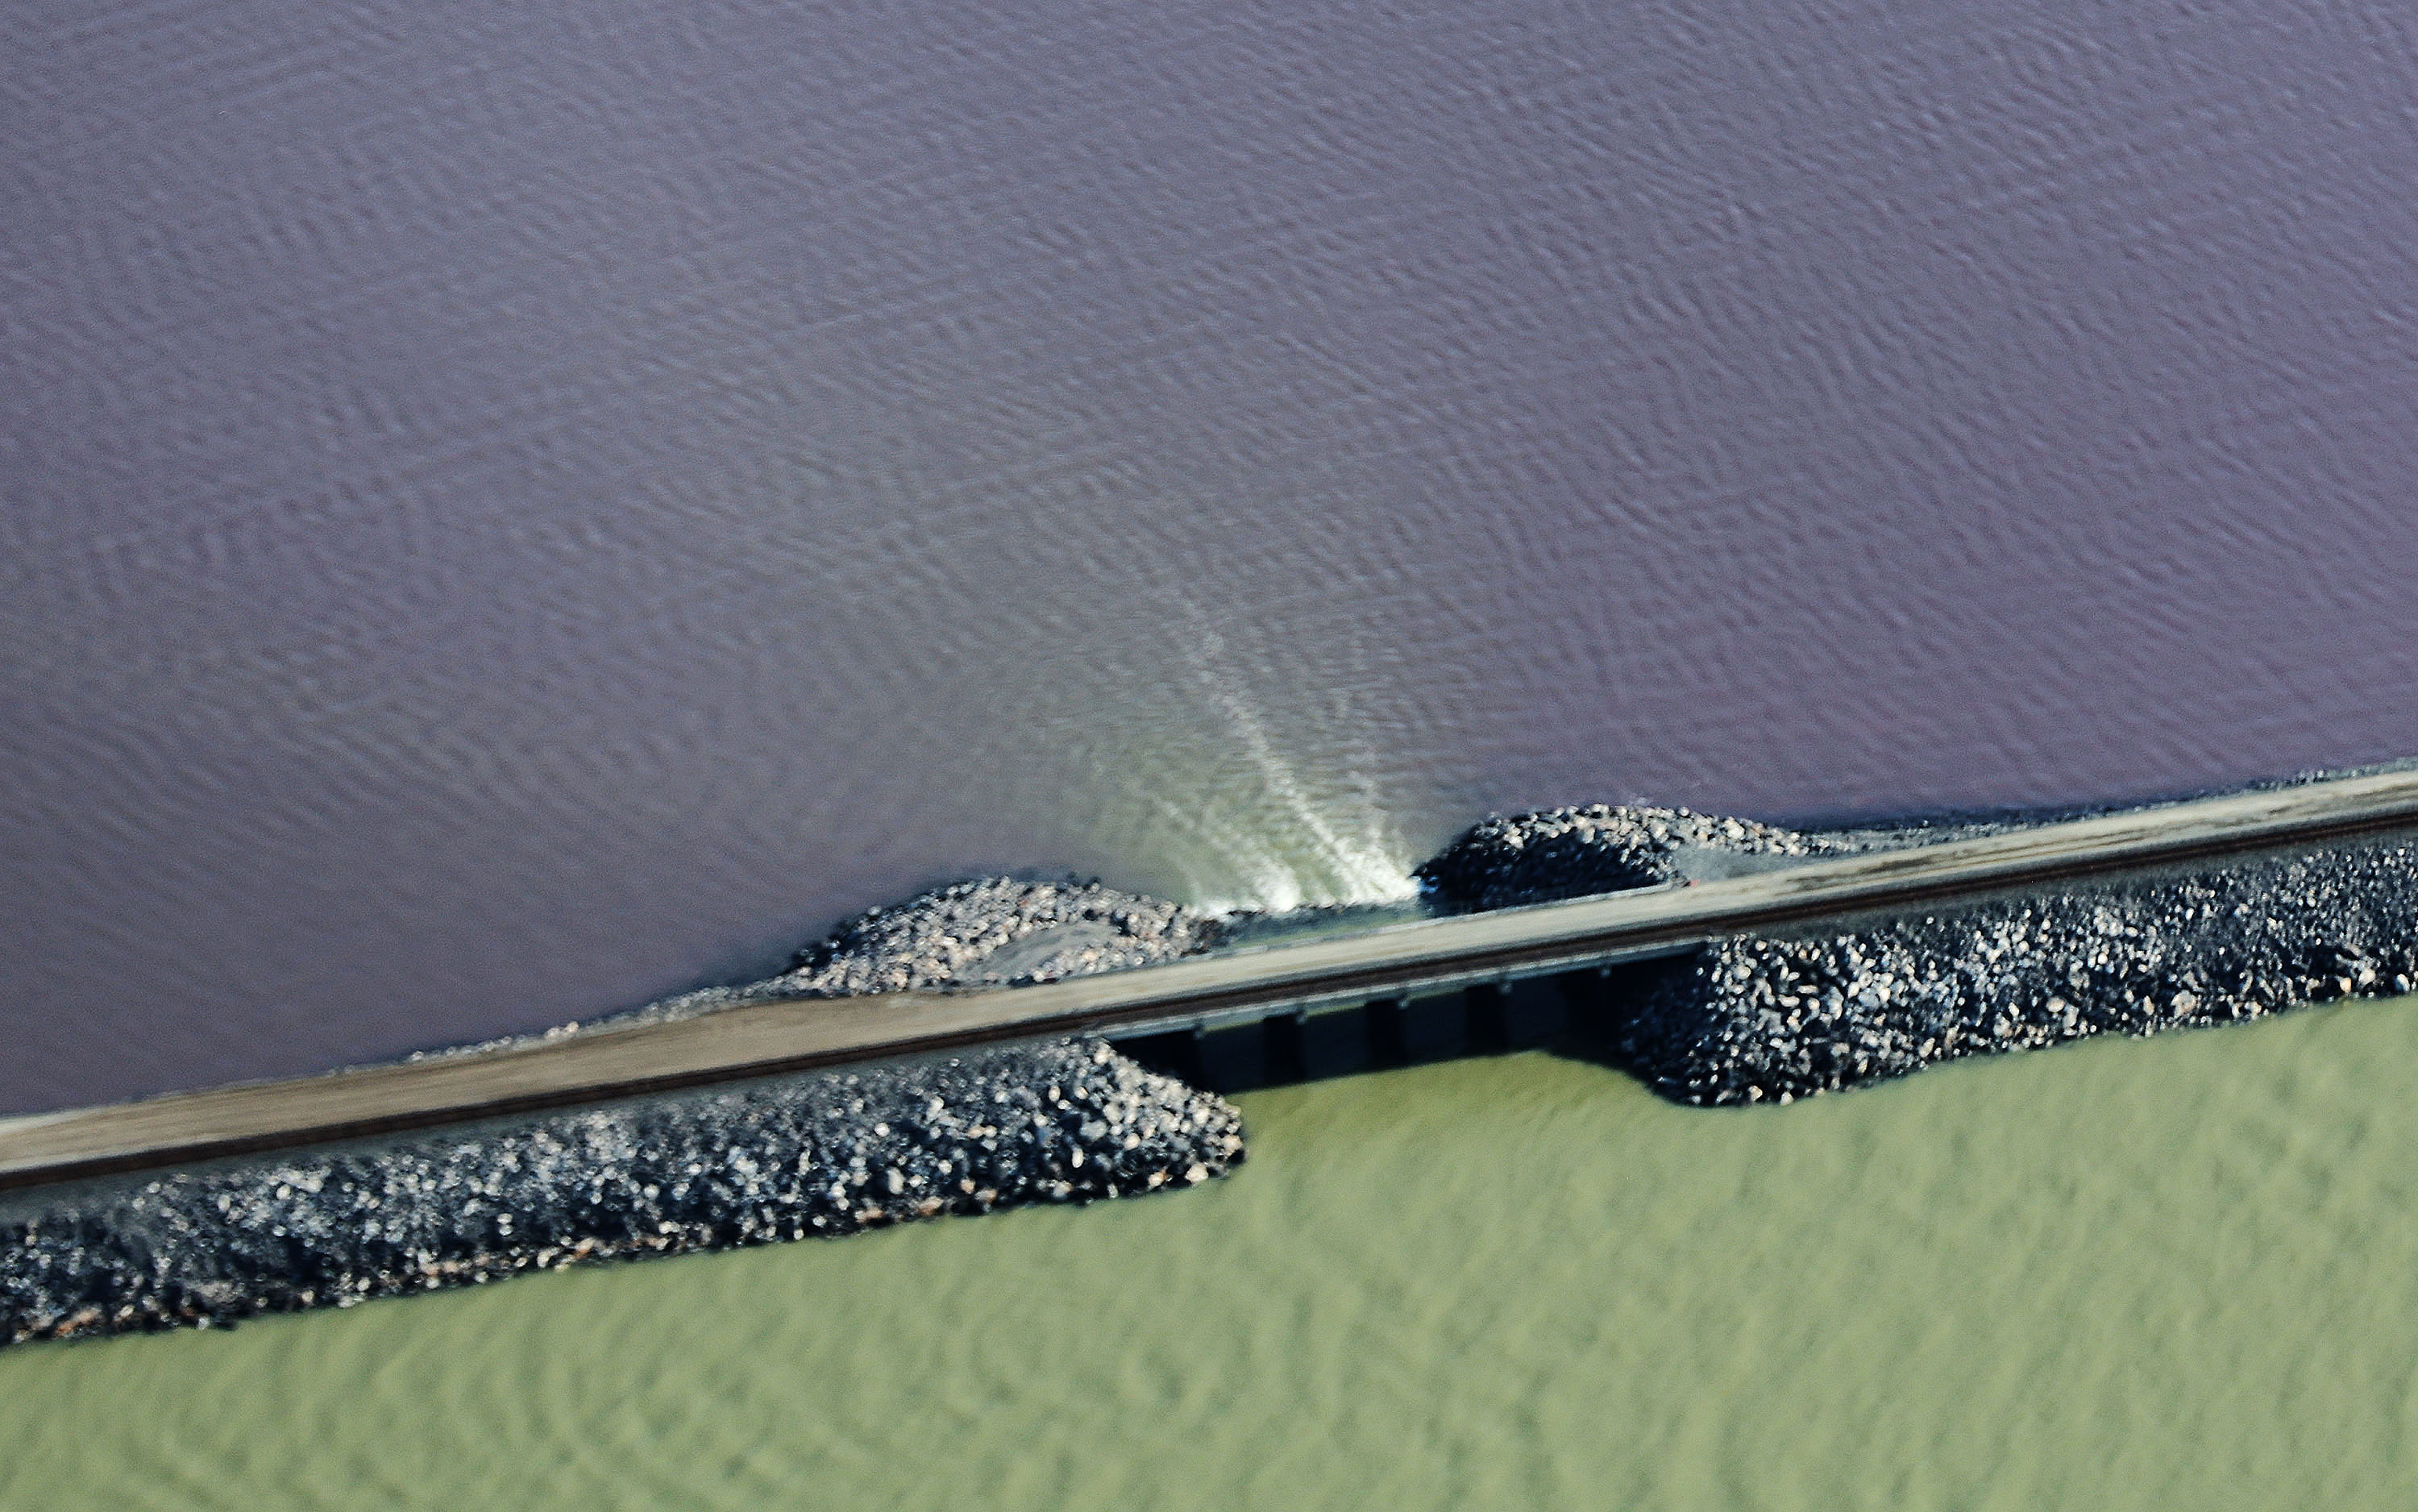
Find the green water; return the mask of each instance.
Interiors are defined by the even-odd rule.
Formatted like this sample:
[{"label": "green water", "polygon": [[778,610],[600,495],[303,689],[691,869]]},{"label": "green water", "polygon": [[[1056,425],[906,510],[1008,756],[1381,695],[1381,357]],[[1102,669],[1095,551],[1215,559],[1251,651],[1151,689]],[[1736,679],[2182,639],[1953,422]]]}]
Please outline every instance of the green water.
[{"label": "green water", "polygon": [[857,1239],[569,1273],[240,1328],[0,1352],[0,1506],[29,1509],[150,1507],[596,1508],[2405,1507],[2418,1502],[2418,1003],[2405,1000],[2146,1042],[2113,1042],[1936,1071],[1897,1085],[1785,1107],[1712,1113],[1660,1105],[1616,1073],[1530,1055],[1251,1095],[1252,1163],[1216,1187],[1124,1203],[929,1224]]}]

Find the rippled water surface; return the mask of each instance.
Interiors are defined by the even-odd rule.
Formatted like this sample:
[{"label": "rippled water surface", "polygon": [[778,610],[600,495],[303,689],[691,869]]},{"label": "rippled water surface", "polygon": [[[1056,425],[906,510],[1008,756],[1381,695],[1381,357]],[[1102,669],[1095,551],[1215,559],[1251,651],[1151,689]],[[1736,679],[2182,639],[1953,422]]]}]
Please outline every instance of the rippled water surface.
[{"label": "rippled water surface", "polygon": [[2418,1000],[2313,1011],[2250,1026],[1967,1063],[1784,1109],[1713,1112],[1662,1105],[1619,1074],[1538,1056],[1474,1061],[1251,1095],[1252,1162],[1212,1188],[1118,1204],[943,1221],[855,1239],[581,1271],[207,1333],[0,1351],[0,1504],[11,1507],[921,1507],[1182,1508],[1421,1507],[2391,1508],[2418,1498]]},{"label": "rippled water surface", "polygon": [[1278,905],[1399,892],[1406,866],[1488,809],[1633,796],[1782,817],[1996,802],[2106,801],[2418,751],[2411,500],[2418,479],[2418,48],[2407,6],[1726,1],[799,6],[781,0],[107,4],[12,6],[0,194],[0,1111],[290,1071],[565,1021],[763,970],[841,916],[974,871],[1064,867],[1188,900]]}]

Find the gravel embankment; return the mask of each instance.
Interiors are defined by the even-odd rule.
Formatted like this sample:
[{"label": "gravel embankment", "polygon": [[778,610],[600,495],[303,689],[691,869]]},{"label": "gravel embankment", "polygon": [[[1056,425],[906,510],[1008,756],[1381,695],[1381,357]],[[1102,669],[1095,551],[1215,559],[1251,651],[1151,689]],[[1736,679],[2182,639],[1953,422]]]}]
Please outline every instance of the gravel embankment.
[{"label": "gravel embankment", "polygon": [[2410,992],[2418,982],[2418,846],[2397,844],[2247,861],[2170,878],[2094,884],[2052,894],[1909,917],[1846,935],[1729,938],[1697,954],[1654,988],[1618,1038],[1619,1052],[1660,1092],[1682,1102],[1715,1105],[1780,1101],[1896,1076],[1953,1057],[2033,1048],[2093,1035],[2236,1022],[2334,999]]},{"label": "gravel embankment", "polygon": [[1437,902],[1457,909],[1488,909],[1631,889],[1686,879],[1697,856],[1801,858],[1844,848],[1832,841],[1744,819],[1699,814],[1687,809],[1596,804],[1489,818],[1473,827],[1412,873]]},{"label": "gravel embankment", "polygon": [[[1244,1158],[1241,1115],[1221,1099],[1140,1067],[1102,1043],[1084,1039],[848,1072],[816,1073],[409,1137],[220,1162],[170,1175],[113,1178],[0,1198],[0,1342],[230,1322],[254,1314],[338,1306],[592,1260],[830,1236],[939,1214],[1134,1195],[1220,1176]],[[1187,955],[1215,941],[1216,924],[1168,904],[1097,886],[991,879],[950,888],[859,918],[773,982],[674,999],[651,1012],[681,1015],[759,997],[1050,979]]]},{"label": "gravel embankment", "polygon": [[871,1070],[815,1074],[736,1089],[650,1099],[513,1123],[208,1167],[164,1177],[127,1177],[23,1196],[0,1209],[0,1340],[201,1325],[475,1282],[589,1260],[834,1236],[927,1216],[1132,1195],[1207,1181],[1243,1159],[1241,1118],[1228,1103],[1141,1068],[1097,1042],[1073,1041]]},{"label": "gravel embankment", "polygon": [[[2333,999],[2409,992],[2418,985],[2418,843],[2368,842],[2302,856],[2266,856],[1909,915],[1855,931],[1732,936],[1668,967],[1615,1033],[1614,1050],[1661,1094],[1693,1105],[1779,1102],[1906,1074],[1945,1059],[2038,1047],[2090,1035],[2235,1022]],[[1633,886],[1721,873],[1701,853],[1729,849],[1752,858],[1833,854],[1988,832],[1999,822],[1799,833],[1676,811],[1597,808],[1491,819],[1421,870],[1446,902],[1487,908],[1576,894],[1596,878],[1621,877]]]}]

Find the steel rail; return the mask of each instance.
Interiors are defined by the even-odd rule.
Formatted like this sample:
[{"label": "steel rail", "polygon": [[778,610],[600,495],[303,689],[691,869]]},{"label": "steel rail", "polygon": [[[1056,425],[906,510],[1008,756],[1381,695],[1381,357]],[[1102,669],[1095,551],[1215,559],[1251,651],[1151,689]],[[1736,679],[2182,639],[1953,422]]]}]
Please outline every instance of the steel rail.
[{"label": "steel rail", "polygon": [[2248,851],[2314,848],[2361,833],[2418,827],[2418,772],[2402,771],[2202,799],[1893,850],[1815,860],[1743,877],[1397,924],[1360,934],[1218,953],[1143,968],[1031,986],[763,1001],[678,1020],[600,1026],[558,1037],[292,1079],[245,1084],[0,1121],[0,1187],[12,1187],[518,1113],[776,1074],[1083,1032],[1126,1034],[1344,1002],[1399,998],[1679,952],[1723,934],[1798,926]]}]

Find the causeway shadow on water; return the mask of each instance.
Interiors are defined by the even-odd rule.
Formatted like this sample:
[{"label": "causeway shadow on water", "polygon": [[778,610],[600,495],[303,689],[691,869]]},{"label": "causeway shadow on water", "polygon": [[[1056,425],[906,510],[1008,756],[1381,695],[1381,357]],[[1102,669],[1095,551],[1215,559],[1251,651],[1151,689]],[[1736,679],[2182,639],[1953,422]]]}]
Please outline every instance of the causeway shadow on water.
[{"label": "causeway shadow on water", "polygon": [[1282,1013],[1260,1020],[1171,1031],[1121,1040],[1117,1048],[1150,1068],[1219,1093],[1233,1093],[1471,1057],[1540,1049],[1627,1069],[1612,1048],[1642,999],[1679,960],[1659,959],[1416,997],[1382,999],[1355,1006]]}]

